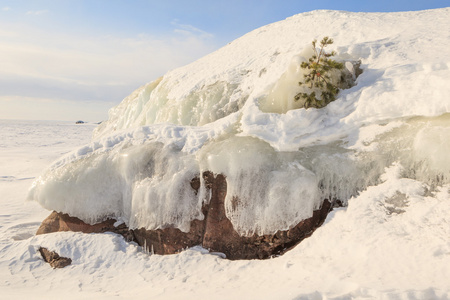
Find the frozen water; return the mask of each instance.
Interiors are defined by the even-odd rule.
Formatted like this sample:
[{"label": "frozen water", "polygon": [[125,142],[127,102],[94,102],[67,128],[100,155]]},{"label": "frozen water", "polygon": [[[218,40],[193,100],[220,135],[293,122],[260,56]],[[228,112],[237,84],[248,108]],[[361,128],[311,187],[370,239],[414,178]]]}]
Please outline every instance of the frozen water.
[{"label": "frozen water", "polygon": [[[190,65],[177,69],[138,89],[110,112],[110,118],[96,129],[91,144],[74,151],[53,165],[34,182],[29,197],[47,208],[65,212],[92,223],[111,217],[122,218],[130,227],[163,228],[171,225],[187,232],[191,220],[203,218],[200,205],[207,200],[204,189],[197,196],[189,186],[190,180],[208,170],[227,176],[226,212],[236,230],[242,235],[271,233],[291,227],[311,215],[324,199],[347,201],[370,186],[378,184],[385,168],[397,162],[402,166],[402,176],[428,184],[432,189],[449,183],[450,165],[448,158],[450,123],[449,47],[443,42],[449,20],[444,16],[450,9],[417,13],[369,14],[323,11],[303,14],[258,29]],[[337,50],[337,61],[361,60],[364,71],[356,80],[356,85],[340,92],[338,99],[322,109],[303,109],[293,98],[298,92],[303,73],[300,65],[312,52],[311,41],[318,37],[314,32],[330,35],[335,41],[328,51]],[[309,27],[318,20],[325,20],[313,30]]]}]

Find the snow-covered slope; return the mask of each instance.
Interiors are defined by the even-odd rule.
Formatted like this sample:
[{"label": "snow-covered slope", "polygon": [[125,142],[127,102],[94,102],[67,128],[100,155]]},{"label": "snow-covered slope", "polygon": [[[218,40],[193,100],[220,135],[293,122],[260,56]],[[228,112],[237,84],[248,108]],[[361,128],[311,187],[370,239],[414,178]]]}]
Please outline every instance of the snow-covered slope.
[{"label": "snow-covered slope", "polygon": [[[336,198],[345,202],[371,185],[378,183],[385,168],[397,162],[403,166],[402,176],[419,180],[433,188],[449,183],[450,175],[450,113],[450,57],[448,32],[450,8],[430,11],[378,14],[322,11],[300,14],[283,21],[265,26],[250,33],[192,64],[172,71],[136,91],[110,111],[110,118],[96,129],[92,143],[73,152],[56,163],[34,183],[29,196],[47,208],[65,212],[91,223],[110,217],[121,218],[131,227],[145,227],[149,229],[175,226],[186,232],[192,219],[202,219],[201,204],[207,198],[203,189],[197,196],[189,186],[189,180],[206,170],[226,174],[228,183],[226,206],[227,214],[239,234],[264,234],[291,227],[312,214],[321,204],[324,198]],[[299,63],[308,59],[312,40],[332,36],[338,60],[361,60],[364,71],[352,88],[342,91],[336,101],[321,109],[302,109],[294,99],[303,73]],[[241,200],[236,208],[231,206],[231,199],[237,195]]]}]

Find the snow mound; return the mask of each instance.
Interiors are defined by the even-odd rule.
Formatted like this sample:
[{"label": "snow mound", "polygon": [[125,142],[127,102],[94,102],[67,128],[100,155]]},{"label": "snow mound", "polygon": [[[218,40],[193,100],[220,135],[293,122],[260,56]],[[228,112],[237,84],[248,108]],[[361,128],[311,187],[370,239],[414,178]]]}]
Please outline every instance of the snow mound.
[{"label": "snow mound", "polygon": [[[300,14],[253,31],[211,54],[189,65],[172,71],[137,90],[116,107],[110,110],[110,118],[95,130],[92,143],[75,151],[58,161],[34,182],[28,196],[47,208],[65,212],[91,223],[110,217],[121,218],[131,227],[162,228],[173,225],[187,232],[190,220],[203,218],[200,206],[208,199],[204,187],[196,195],[189,185],[190,180],[207,170],[225,174],[228,184],[226,207],[227,215],[240,235],[266,234],[289,228],[312,214],[325,198],[346,202],[360,192],[381,182],[385,168],[395,164],[402,165],[402,177],[421,181],[429,190],[450,183],[450,163],[447,152],[450,148],[450,84],[450,39],[448,35],[450,8],[429,11],[393,13],[360,13],[321,11]],[[297,107],[291,96],[296,94],[299,63],[306,59],[313,39],[318,39],[328,35],[335,40],[331,50],[337,51],[336,61],[361,60],[363,71],[352,88],[340,92],[338,99],[322,109],[305,109]]]}]

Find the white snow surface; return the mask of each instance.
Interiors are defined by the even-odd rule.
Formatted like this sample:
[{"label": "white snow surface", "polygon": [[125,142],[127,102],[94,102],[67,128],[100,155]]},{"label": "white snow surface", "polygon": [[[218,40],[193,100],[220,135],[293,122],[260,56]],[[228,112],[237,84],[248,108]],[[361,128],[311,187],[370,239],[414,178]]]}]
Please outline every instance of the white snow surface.
[{"label": "white snow surface", "polygon": [[[194,63],[172,71],[134,92],[110,112],[109,119],[96,128],[89,143],[89,135],[94,126],[46,123],[0,122],[0,185],[2,197],[0,268],[2,298],[59,298],[62,292],[66,298],[137,298],[170,299],[208,297],[219,299],[448,299],[450,295],[450,158],[450,35],[450,8],[425,11],[393,13],[360,13],[321,11],[300,14],[253,31]],[[131,227],[162,228],[172,225],[188,232],[191,219],[202,219],[201,206],[209,198],[204,188],[196,195],[189,185],[190,180],[207,170],[227,176],[226,212],[236,230],[242,235],[271,233],[291,227],[312,214],[325,198],[339,199],[349,206],[333,210],[321,228],[295,248],[281,257],[265,261],[229,261],[198,247],[170,256],[149,255],[136,245],[126,243],[117,235],[59,233],[42,236],[32,235],[50,209],[65,212],[92,224],[112,216]],[[352,88],[340,92],[338,99],[322,109],[303,109],[293,99],[303,74],[299,66],[311,51],[311,40],[331,36],[337,60],[361,60],[363,71]],[[41,245],[73,259],[73,264],[62,270],[51,270],[35,251]],[[230,203],[233,196],[239,196],[239,205],[234,209]],[[40,169],[64,154],[39,176]],[[32,202],[22,205],[23,198],[37,201],[44,209]]]},{"label": "white snow surface", "polygon": [[[313,210],[319,208],[324,198],[339,199],[344,202],[378,181],[385,168],[396,162],[402,163],[405,176],[422,181],[435,187],[449,182],[450,166],[448,155],[450,148],[450,87],[449,8],[428,11],[392,13],[357,13],[330,11],[317,11],[300,14],[253,31],[211,54],[189,65],[172,71],[135,91],[116,107],[110,110],[110,118],[95,129],[92,142],[76,150],[54,164],[34,182],[28,198],[37,201],[46,208],[68,213],[90,223],[98,222],[108,217],[121,218],[132,228],[144,227],[152,229],[174,226],[188,232],[192,219],[202,219],[201,206],[208,198],[204,188],[197,195],[189,186],[189,180],[207,170],[226,175],[228,184],[226,211],[235,228],[241,235],[268,234],[287,229],[312,215]],[[352,88],[340,92],[338,99],[322,109],[302,109],[294,99],[302,79],[301,61],[307,60],[312,51],[311,41],[328,35],[336,41],[328,51],[335,50],[339,61],[361,60],[363,71]],[[233,208],[230,202],[237,195],[240,204]]]},{"label": "white snow surface", "polygon": [[[371,186],[348,201],[348,207],[336,209],[330,213],[325,223],[310,237],[282,256],[267,260],[230,261],[199,247],[192,248],[175,255],[150,255],[137,245],[126,242],[121,236],[112,233],[100,234],[88,234],[65,232],[34,236],[42,220],[50,213],[35,202],[24,202],[28,188],[41,169],[64,153],[88,142],[93,126],[51,122],[0,121],[0,299],[246,299],[450,299],[450,219],[450,185],[444,185],[431,192],[423,182],[403,177],[401,164],[396,163],[384,171],[379,184]],[[72,264],[64,269],[53,269],[45,262],[37,251],[39,247],[45,247],[73,260]]]}]

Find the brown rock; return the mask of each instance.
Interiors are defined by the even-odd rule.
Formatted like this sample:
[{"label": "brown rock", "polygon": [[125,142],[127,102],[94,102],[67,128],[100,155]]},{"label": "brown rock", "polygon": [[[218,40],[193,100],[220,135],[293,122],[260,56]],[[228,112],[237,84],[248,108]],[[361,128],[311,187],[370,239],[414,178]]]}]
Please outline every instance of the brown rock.
[{"label": "brown rock", "polygon": [[[249,237],[241,236],[235,231],[231,222],[226,216],[224,204],[227,191],[227,184],[226,177],[220,173],[216,175],[211,172],[203,172],[205,187],[211,191],[211,200],[201,208],[204,216],[204,220],[193,220],[190,227],[190,231],[186,233],[174,227],[154,230],[148,230],[144,228],[130,230],[123,224],[116,228],[113,225],[116,220],[110,219],[94,225],[87,224],[77,218],[60,213],[54,212],[43,222],[37,233],[38,234],[60,231],[79,231],[88,233],[109,231],[121,234],[129,241],[135,241],[140,245],[146,247],[148,251],[157,254],[173,254],[190,247],[200,245],[211,251],[224,253],[228,259],[263,259],[282,254],[293,247],[305,238],[310,236],[315,229],[322,225],[331,208],[331,204],[328,200],[324,200],[322,207],[314,212],[312,217],[304,220],[289,230],[276,232],[270,235],[254,235]],[[200,178],[194,178],[191,182],[191,186],[197,193],[200,187]],[[239,199],[232,199],[237,203]]]},{"label": "brown rock", "polygon": [[227,190],[227,184],[225,176],[220,174],[214,177],[210,173],[207,177],[211,188],[210,208],[206,220],[206,228],[203,240],[202,246],[211,251],[224,253],[228,259],[263,259],[284,253],[305,238],[311,235],[314,230],[322,224],[330,210],[331,205],[329,201],[325,200],[320,210],[314,211],[312,217],[302,221],[297,225],[291,229],[286,231],[280,231],[271,235],[254,235],[250,237],[240,236],[234,229],[230,220],[226,217],[224,203]]},{"label": "brown rock", "polygon": [[184,249],[192,247],[197,245],[201,245],[204,225],[204,221],[195,220],[191,222],[191,227],[188,233],[183,232],[177,228],[168,228],[153,230],[149,230],[142,228],[133,230],[134,235],[137,243],[147,248],[148,251],[155,254],[172,254],[177,253]]},{"label": "brown rock", "polygon": [[69,216],[68,214],[53,211],[41,224],[36,233],[36,235],[44,234],[48,233],[64,231],[68,231],[88,233],[95,233],[112,232],[123,235],[127,241],[133,241],[134,239],[133,233],[128,228],[124,223],[114,228],[115,219],[107,219],[106,221],[91,225],[84,222],[78,218]]},{"label": "brown rock", "polygon": [[59,254],[53,251],[49,251],[49,250],[43,247],[39,247],[39,251],[43,258],[45,262],[49,263],[52,268],[63,268],[71,264],[72,260],[69,258],[64,257],[60,257]]}]

